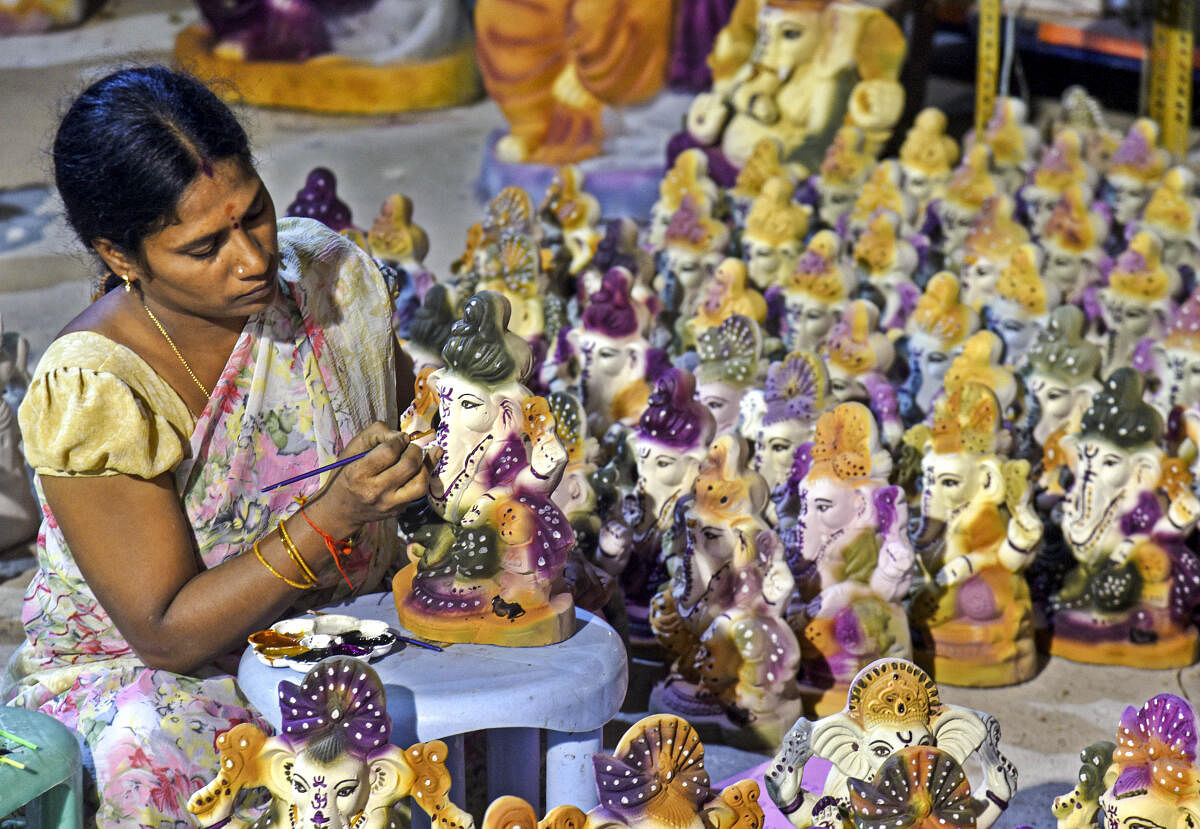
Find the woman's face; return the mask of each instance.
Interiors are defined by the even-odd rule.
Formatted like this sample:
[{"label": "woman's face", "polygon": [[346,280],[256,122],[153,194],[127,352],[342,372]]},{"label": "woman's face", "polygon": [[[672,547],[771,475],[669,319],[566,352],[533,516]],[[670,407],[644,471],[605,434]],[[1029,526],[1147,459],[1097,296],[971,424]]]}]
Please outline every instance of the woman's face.
[{"label": "woman's face", "polygon": [[143,239],[142,272],[137,274],[145,297],[178,312],[213,319],[250,316],[269,305],[276,291],[278,263],[276,216],[273,203],[258,174],[236,159],[227,159],[210,164],[184,191],[175,209],[174,222]]}]

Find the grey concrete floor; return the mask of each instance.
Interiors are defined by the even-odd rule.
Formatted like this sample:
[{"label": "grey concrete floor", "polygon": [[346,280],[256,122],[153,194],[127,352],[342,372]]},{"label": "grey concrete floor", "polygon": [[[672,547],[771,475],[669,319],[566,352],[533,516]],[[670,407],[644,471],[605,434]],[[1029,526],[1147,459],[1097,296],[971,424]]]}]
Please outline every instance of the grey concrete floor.
[{"label": "grey concrete floor", "polygon": [[[168,60],[174,32],[196,16],[188,0],[112,0],[102,14],[77,31],[0,40],[0,310],[6,329],[24,332],[38,354],[88,300],[94,266],[61,222],[51,191],[46,149],[63,104],[90,79],[110,68],[135,61]],[[332,168],[339,178],[339,191],[360,224],[369,223],[382,201],[393,192],[403,192],[415,200],[415,220],[427,229],[432,247],[427,263],[438,274],[461,252],[466,229],[481,214],[472,194],[484,138],[503,123],[496,107],[487,101],[441,112],[370,118],[338,118],[272,111],[244,111],[265,181],[282,209],[302,183],[307,170],[319,164]],[[1047,807],[1054,796],[1074,785],[1079,750],[1096,739],[1112,739],[1121,709],[1165,690],[1198,698],[1200,670],[1150,671],[1077,665],[1053,658],[1033,681],[1013,688],[982,690],[943,688],[944,699],[996,714],[1004,730],[1003,748],[1021,772],[1021,789],[999,826],[1054,826]],[[0,575],[0,656],[19,638],[19,602],[29,575]],[[707,752],[714,780],[724,779],[765,758],[712,745]],[[933,101],[964,96],[962,87],[933,84]],[[8,239],[3,231],[14,215],[35,217]],[[610,746],[623,729],[615,723],[608,731]],[[636,714],[622,714],[619,721],[632,722]]]}]

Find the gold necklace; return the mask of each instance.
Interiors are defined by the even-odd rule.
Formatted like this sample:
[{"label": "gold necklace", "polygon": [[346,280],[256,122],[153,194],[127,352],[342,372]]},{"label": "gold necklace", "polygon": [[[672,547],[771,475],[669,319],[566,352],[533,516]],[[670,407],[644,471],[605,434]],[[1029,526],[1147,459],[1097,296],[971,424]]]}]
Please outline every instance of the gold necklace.
[{"label": "gold necklace", "polygon": [[206,399],[211,398],[212,394],[201,382],[193,371],[189,364],[157,318],[144,302],[143,307],[150,318],[162,335],[191,378],[204,394]]}]

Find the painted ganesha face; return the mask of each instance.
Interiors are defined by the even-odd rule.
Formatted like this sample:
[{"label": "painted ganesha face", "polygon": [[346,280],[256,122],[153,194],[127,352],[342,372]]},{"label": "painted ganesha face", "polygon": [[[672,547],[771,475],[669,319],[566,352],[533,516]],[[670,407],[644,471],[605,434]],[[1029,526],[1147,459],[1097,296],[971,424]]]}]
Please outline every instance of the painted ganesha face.
[{"label": "painted ganesha face", "polygon": [[1170,348],[1165,350],[1165,374],[1164,383],[1168,405],[1173,406],[1182,406],[1186,408],[1200,408],[1200,352],[1182,348]]},{"label": "painted ganesha face", "polygon": [[791,419],[787,419],[765,426],[758,430],[755,440],[755,453],[751,465],[766,481],[771,490],[785,483],[793,465],[796,449],[804,442],[812,438],[814,423]]},{"label": "painted ganesha face", "polygon": [[978,459],[969,453],[940,454],[935,452],[927,452],[922,461],[924,480],[921,511],[925,517],[948,523],[966,508],[978,495],[981,475]]},{"label": "painted ganesha face", "polygon": [[916,745],[928,746],[933,744],[933,739],[927,724],[919,722],[907,722],[905,723],[883,723],[868,729],[865,733],[864,746],[865,754],[871,765],[872,771],[876,771],[890,755],[903,748]]},{"label": "painted ganesha face", "polygon": [[317,827],[354,825],[356,816],[366,804],[370,789],[367,780],[368,767],[366,763],[347,754],[342,754],[329,763],[320,763],[306,754],[302,753],[297,755],[288,775],[292,790],[292,803],[296,811],[296,825]]},{"label": "painted ganesha face", "polygon": [[469,433],[482,434],[491,430],[495,425],[498,409],[494,391],[454,373],[442,371],[433,376],[439,399],[439,412],[441,419],[439,431],[445,430],[454,433],[464,430]]},{"label": "painted ganesha face", "polygon": [[857,529],[867,524],[864,498],[853,488],[843,486],[829,478],[820,478],[806,482],[801,489],[801,502],[797,526],[801,539],[801,555],[809,561],[819,561],[832,550],[839,550],[855,537]]}]

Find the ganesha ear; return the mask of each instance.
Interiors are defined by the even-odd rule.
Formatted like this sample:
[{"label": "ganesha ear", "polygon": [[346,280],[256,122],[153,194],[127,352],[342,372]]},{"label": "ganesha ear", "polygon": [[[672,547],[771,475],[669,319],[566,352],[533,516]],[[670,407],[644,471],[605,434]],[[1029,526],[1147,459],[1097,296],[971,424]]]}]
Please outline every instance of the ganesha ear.
[{"label": "ganesha ear", "polygon": [[267,740],[259,754],[260,773],[266,786],[275,798],[288,802],[292,799],[292,770],[295,761],[296,753],[290,746],[278,737],[274,737]]},{"label": "ganesha ear", "polygon": [[865,734],[855,721],[842,711],[824,718],[813,724],[811,742],[813,755],[826,759],[832,763],[847,777],[864,778],[869,777],[871,772],[867,748],[865,744]]},{"label": "ganesha ear", "polygon": [[1134,454],[1132,460],[1136,483],[1143,488],[1148,488],[1154,485],[1161,476],[1161,472],[1159,460],[1155,451],[1139,451]]},{"label": "ganesha ear", "polygon": [[414,772],[406,760],[405,752],[395,746],[390,746],[370,758],[368,765],[369,795],[363,810],[364,821],[363,829],[387,826],[390,806],[402,798],[410,795],[415,778]]},{"label": "ganesha ear", "polygon": [[1180,802],[1177,808],[1178,820],[1176,825],[1184,829],[1200,829],[1200,799],[1192,797]]},{"label": "ganesha ear", "polygon": [[935,744],[938,748],[948,751],[960,765],[966,762],[966,758],[981,745],[988,734],[986,726],[981,716],[973,710],[958,706],[946,705],[943,711],[932,724],[932,728]]},{"label": "ganesha ear", "polygon": [[1004,499],[1005,491],[1005,485],[999,462],[993,458],[984,458],[979,461],[981,469],[981,492],[986,502],[991,503],[999,503]]}]

